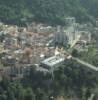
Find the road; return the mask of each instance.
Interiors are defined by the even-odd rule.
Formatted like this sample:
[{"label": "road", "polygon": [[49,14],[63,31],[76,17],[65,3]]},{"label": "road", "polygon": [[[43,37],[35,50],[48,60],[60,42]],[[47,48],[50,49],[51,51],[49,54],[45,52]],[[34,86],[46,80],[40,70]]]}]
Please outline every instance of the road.
[{"label": "road", "polygon": [[91,97],[87,99],[90,100],[94,100],[94,98],[95,94],[91,94]]},{"label": "road", "polygon": [[71,45],[70,49],[74,47],[77,42],[79,41],[81,36],[79,35],[78,34],[77,39],[75,39]]},{"label": "road", "polygon": [[98,72],[98,67],[97,67],[86,62],[74,57],[72,57],[72,59],[83,65],[84,65],[89,68],[97,72]]}]

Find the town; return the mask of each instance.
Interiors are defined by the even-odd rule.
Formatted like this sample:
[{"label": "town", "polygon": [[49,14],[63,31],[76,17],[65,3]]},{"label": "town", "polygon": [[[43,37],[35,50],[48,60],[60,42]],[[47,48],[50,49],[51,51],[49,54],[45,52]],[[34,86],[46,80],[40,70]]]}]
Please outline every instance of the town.
[{"label": "town", "polygon": [[0,100],[98,100],[98,12],[98,0],[15,0],[0,0]]},{"label": "town", "polygon": [[[69,17],[65,19],[66,26],[59,26],[61,25],[55,26],[49,26],[44,24],[34,23],[27,24],[27,27],[19,27],[15,25],[6,25],[2,23],[0,23],[0,74],[3,75],[8,75],[12,77],[14,79],[19,78],[23,78],[24,76],[29,74],[32,67],[33,67],[37,70],[35,71],[40,71],[44,73],[51,73],[58,67],[60,67],[58,65],[62,64],[66,59],[68,60],[73,59],[86,66],[88,67],[86,68],[96,71],[98,71],[98,68],[94,66],[80,60],[76,58],[72,57],[72,52],[74,49],[78,51],[79,52],[84,51],[88,51],[88,49],[89,45],[93,43],[94,41],[92,34],[93,31],[96,32],[98,31],[98,27],[93,27],[92,24],[88,23],[89,24],[81,24],[77,23],[75,18],[73,17]],[[97,26],[97,20],[96,22],[96,26]]]}]

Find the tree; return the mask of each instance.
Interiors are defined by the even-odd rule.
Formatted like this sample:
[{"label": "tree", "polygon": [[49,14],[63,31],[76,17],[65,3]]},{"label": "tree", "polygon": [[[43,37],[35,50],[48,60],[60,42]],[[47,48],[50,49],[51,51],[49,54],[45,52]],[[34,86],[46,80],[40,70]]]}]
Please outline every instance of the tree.
[{"label": "tree", "polygon": [[10,85],[10,78],[7,76],[2,76],[2,80],[1,85],[3,88],[3,89],[7,89]]},{"label": "tree", "polygon": [[79,56],[78,51],[75,49],[73,49],[72,54],[72,56],[76,57]]},{"label": "tree", "polygon": [[23,85],[19,84],[16,86],[16,94],[17,100],[24,100],[25,98],[25,89],[21,86]]},{"label": "tree", "polygon": [[91,92],[89,88],[86,90],[86,92],[85,96],[86,100],[91,96]]},{"label": "tree", "polygon": [[14,92],[12,91],[10,87],[9,86],[7,91],[8,97],[8,99],[6,100],[16,100]]},{"label": "tree", "polygon": [[25,100],[35,100],[35,96],[31,88],[27,88],[25,92]]},{"label": "tree", "polygon": [[7,96],[4,94],[3,93],[0,97],[0,100],[7,100]]}]

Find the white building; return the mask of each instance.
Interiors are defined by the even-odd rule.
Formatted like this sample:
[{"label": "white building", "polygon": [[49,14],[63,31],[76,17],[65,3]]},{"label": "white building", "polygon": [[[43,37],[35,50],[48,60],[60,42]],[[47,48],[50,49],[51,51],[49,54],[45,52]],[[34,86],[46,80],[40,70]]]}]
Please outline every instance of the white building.
[{"label": "white building", "polygon": [[41,62],[42,67],[43,67],[49,70],[49,71],[53,71],[55,69],[59,67],[59,65],[60,65],[64,62],[65,58],[65,57],[61,55],[58,55],[48,58]]}]

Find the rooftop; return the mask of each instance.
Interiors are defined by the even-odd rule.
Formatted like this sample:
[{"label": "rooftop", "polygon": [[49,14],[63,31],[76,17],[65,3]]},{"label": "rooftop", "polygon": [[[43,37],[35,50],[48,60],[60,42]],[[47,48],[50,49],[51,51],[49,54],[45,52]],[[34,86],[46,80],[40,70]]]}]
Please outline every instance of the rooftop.
[{"label": "rooftop", "polygon": [[65,60],[64,56],[58,55],[56,56],[54,56],[47,59],[43,61],[42,60],[42,64],[43,64],[53,67],[51,66],[55,66],[55,65],[60,63],[64,61]]}]

